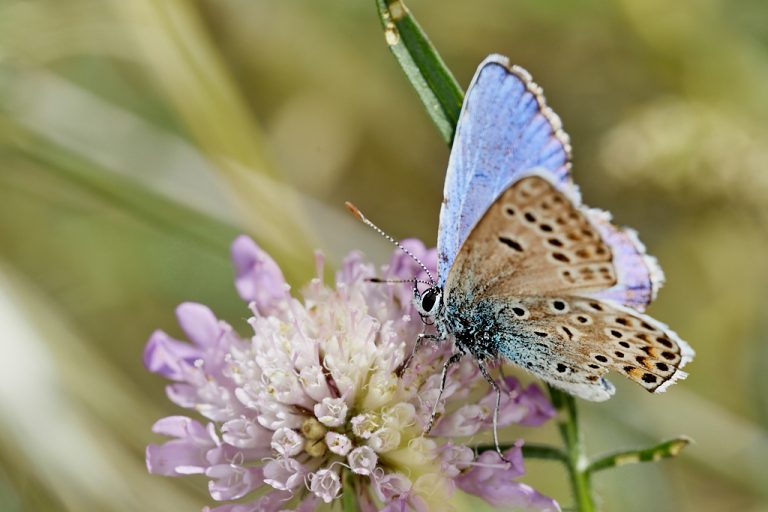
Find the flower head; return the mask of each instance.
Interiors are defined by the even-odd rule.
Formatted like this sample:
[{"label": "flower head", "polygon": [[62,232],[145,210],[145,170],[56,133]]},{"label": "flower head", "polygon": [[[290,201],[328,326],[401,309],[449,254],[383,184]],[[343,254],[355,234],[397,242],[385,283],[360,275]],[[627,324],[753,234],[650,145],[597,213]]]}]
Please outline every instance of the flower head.
[{"label": "flower head", "polygon": [[[519,442],[508,455],[515,464],[502,464],[495,454],[480,454],[450,438],[472,436],[490,428],[496,398],[469,357],[450,370],[439,411],[442,416],[428,438],[422,435],[439,392],[441,367],[453,348],[446,344],[420,349],[401,378],[397,372],[424,327],[412,306],[410,288],[367,283],[376,271],[355,252],[347,256],[332,288],[316,278],[304,289],[302,299],[291,297],[278,265],[251,240],[242,236],[233,243],[237,290],[251,304],[253,336],[243,338],[202,304],[181,304],[176,313],[190,343],[178,341],[159,330],[152,335],[145,351],[146,368],[171,380],[166,393],[175,404],[197,411],[207,422],[178,416],[158,420],[153,431],[173,439],[146,447],[149,472],[170,476],[203,474],[209,478],[209,493],[215,501],[239,500],[256,491],[261,497],[245,504],[223,504],[210,512],[239,512],[281,510],[312,510],[317,504],[334,502],[343,492],[357,492],[359,500],[371,510],[422,510],[444,508],[446,499],[457,488],[483,497],[492,503],[515,503],[540,509],[556,510],[556,503],[515,480],[523,473]],[[500,424],[539,425],[553,415],[553,409],[536,385],[523,388],[514,378],[508,378],[499,416]],[[383,271],[388,278],[412,278],[422,269],[398,251]],[[432,269],[436,263],[435,253],[416,240],[403,242]],[[355,484],[343,490],[347,478]]]}]

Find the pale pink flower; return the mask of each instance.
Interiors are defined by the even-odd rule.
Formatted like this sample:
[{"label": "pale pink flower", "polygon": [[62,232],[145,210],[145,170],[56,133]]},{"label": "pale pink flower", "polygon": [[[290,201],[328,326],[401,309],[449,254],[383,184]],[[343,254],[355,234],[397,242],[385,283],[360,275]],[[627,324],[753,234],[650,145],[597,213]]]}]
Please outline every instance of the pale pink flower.
[{"label": "pale pink flower", "polygon": [[321,469],[309,476],[310,484],[310,490],[318,497],[326,503],[329,503],[339,496],[341,489],[341,483],[339,473],[331,469]]},{"label": "pale pink flower", "polygon": [[378,497],[382,502],[386,503],[392,500],[400,498],[406,495],[411,489],[413,485],[412,481],[402,473],[392,472],[374,479],[374,489]]},{"label": "pale pink flower", "polygon": [[[347,256],[332,288],[317,278],[304,288],[301,300],[291,296],[278,265],[249,238],[240,236],[232,246],[237,290],[251,305],[250,336],[242,337],[204,305],[187,303],[176,309],[179,322],[190,343],[178,341],[160,330],[151,335],[144,354],[146,368],[171,380],[166,393],[176,405],[197,411],[207,422],[175,415],[158,421],[152,430],[172,439],[146,447],[149,472],[169,476],[201,474],[208,478],[210,496],[218,501],[238,500],[242,503],[224,503],[209,512],[308,511],[339,498],[342,492],[355,492],[363,510],[442,510],[457,487],[490,501],[556,511],[556,503],[517,481],[523,472],[519,443],[507,454],[515,464],[502,464],[496,453],[476,453],[452,439],[489,432],[496,397],[469,357],[451,368],[439,408],[441,415],[429,437],[422,436],[439,391],[441,367],[452,351],[450,342],[421,348],[401,378],[396,373],[424,326],[412,305],[412,291],[408,285],[379,285],[366,281],[378,273],[357,252]],[[540,425],[555,413],[537,386],[522,387],[514,378],[508,377],[499,414],[500,424]],[[426,277],[412,260],[398,251],[378,275],[393,278]],[[433,270],[437,255],[414,239],[403,243]],[[347,479],[355,484],[341,489]]]},{"label": "pale pink flower", "polygon": [[327,397],[322,399],[322,401],[314,406],[315,417],[322,423],[329,427],[337,427],[345,424],[348,407],[346,401],[342,398],[335,398]]},{"label": "pale pink flower", "polygon": [[303,484],[303,481],[308,472],[306,467],[293,458],[280,458],[268,461],[264,468],[263,472],[264,478],[264,482],[276,489],[289,491]]},{"label": "pale pink flower", "polygon": [[455,445],[451,443],[446,443],[441,449],[441,468],[442,472],[450,476],[455,477],[470,466],[475,459],[475,455],[473,450],[467,446]]},{"label": "pale pink flower", "polygon": [[331,452],[341,456],[345,456],[349,453],[353,446],[352,441],[345,435],[330,431],[326,434],[325,439],[326,444]]},{"label": "pale pink flower", "polygon": [[348,463],[352,471],[355,473],[363,475],[371,475],[377,466],[378,457],[374,450],[368,446],[364,445],[354,449],[349,454],[347,458]]},{"label": "pale pink flower", "polygon": [[264,470],[261,468],[250,468],[244,467],[234,464],[219,464],[207,467],[205,475],[211,479],[209,482],[209,491],[213,499],[218,501],[235,500],[240,498],[260,486],[264,478]]},{"label": "pale pink flower", "polygon": [[303,450],[304,440],[299,433],[291,429],[285,427],[281,427],[274,432],[271,442],[271,447],[280,455],[287,457],[298,455]]},{"label": "pale pink flower", "polygon": [[198,473],[203,473],[208,464],[206,454],[216,446],[216,438],[211,436],[211,432],[198,422],[187,417],[173,416],[164,418],[155,423],[152,429],[154,433],[177,438],[162,445],[149,444],[146,451],[146,461],[148,469],[152,473],[170,476],[177,476]]}]

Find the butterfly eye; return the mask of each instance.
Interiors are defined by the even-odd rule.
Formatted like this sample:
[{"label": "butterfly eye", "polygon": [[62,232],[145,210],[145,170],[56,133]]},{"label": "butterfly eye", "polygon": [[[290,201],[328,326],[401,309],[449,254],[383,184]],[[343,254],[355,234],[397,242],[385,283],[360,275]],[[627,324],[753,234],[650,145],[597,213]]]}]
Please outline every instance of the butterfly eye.
[{"label": "butterfly eye", "polygon": [[430,290],[425,291],[421,298],[421,306],[423,310],[428,313],[431,313],[437,301],[438,297],[437,292],[432,289],[428,289]]}]

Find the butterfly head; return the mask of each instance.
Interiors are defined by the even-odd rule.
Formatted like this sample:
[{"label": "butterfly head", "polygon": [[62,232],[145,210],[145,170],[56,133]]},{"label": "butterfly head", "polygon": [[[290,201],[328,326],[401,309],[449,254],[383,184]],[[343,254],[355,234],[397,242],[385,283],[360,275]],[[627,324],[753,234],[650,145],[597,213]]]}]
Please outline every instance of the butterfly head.
[{"label": "butterfly head", "polygon": [[[410,282],[414,284],[413,292],[414,296],[413,303],[424,322],[432,325],[440,313],[443,305],[442,300],[442,288],[438,286],[432,274],[425,264],[399,242],[386,233],[364,216],[360,210],[350,202],[345,203],[348,210],[359,220],[374,230],[383,237],[387,239],[417,263],[430,280],[426,281],[417,278],[402,280],[397,279],[393,280],[389,279],[369,278],[369,282],[388,283],[397,283]],[[419,292],[417,285],[418,283],[425,284],[429,286],[423,293]]]},{"label": "butterfly head", "polygon": [[425,323],[430,324],[434,323],[435,318],[439,315],[443,307],[442,292],[442,288],[433,285],[423,292],[419,292],[418,288],[414,287],[414,305],[422,319]]}]

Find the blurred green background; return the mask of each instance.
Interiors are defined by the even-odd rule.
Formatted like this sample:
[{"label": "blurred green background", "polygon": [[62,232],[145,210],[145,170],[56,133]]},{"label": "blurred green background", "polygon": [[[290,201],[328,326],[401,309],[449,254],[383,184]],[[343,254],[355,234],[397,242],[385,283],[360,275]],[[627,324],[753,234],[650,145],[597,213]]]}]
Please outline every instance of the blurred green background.
[{"label": "blurred green background", "polygon": [[[236,234],[246,231],[271,252],[297,286],[314,272],[312,249],[322,248],[333,266],[350,249],[363,248],[377,263],[386,261],[391,249],[347,216],[342,201],[351,199],[395,237],[417,236],[434,245],[447,150],[385,44],[373,0],[0,0],[0,511],[193,511],[210,502],[203,478],[172,479],[147,476],[142,456],[154,419],[179,412],[163,395],[163,380],[144,371],[140,356],[147,336],[157,327],[178,335],[172,308],[184,299],[204,302],[245,333],[247,311],[234,292],[227,247]],[[464,87],[484,55],[499,51],[530,70],[573,139],[576,178],[588,204],[612,210],[618,223],[635,227],[666,270],[668,283],[650,312],[676,329],[699,352],[688,380],[658,397],[615,379],[620,391],[612,402],[581,405],[590,452],[642,445],[685,433],[697,441],[678,460],[619,468],[595,477],[605,511],[768,511],[768,102],[768,7],[764,0],[478,0],[458,2],[411,0],[409,6]],[[568,505],[567,476],[556,463],[531,461],[527,481]],[[553,426],[534,432],[522,429],[507,434],[557,443]],[[465,499],[459,507],[483,505]]]}]

